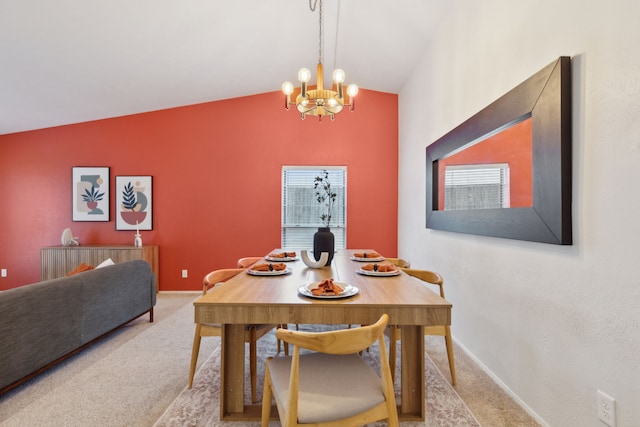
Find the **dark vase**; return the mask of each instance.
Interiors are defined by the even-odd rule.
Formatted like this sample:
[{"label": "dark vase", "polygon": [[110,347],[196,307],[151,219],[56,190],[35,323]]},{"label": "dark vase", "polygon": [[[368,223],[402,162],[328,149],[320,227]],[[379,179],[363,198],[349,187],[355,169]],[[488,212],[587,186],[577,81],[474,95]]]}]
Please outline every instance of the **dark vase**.
[{"label": "dark vase", "polygon": [[317,262],[319,260],[322,252],[328,252],[329,256],[327,261],[325,265],[330,265],[332,260],[334,256],[334,243],[335,241],[334,234],[331,232],[329,227],[320,227],[314,235],[314,243],[313,247],[314,257]]}]

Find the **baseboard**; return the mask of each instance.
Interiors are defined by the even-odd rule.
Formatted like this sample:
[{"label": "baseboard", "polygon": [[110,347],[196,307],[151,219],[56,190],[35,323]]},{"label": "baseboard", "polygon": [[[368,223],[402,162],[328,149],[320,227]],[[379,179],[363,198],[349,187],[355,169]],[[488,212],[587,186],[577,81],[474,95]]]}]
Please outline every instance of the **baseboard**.
[{"label": "baseboard", "polygon": [[520,406],[542,426],[545,427],[550,427],[550,425],[543,419],[530,407],[514,392],[497,376],[484,364],[467,348],[453,335],[452,339],[461,350],[480,367],[480,369],[484,372],[506,393]]},{"label": "baseboard", "polygon": [[173,290],[169,291],[160,291],[157,293],[164,294],[180,294],[182,295],[193,294],[194,296],[203,294],[202,293],[202,291],[189,290],[185,291],[178,291]]}]

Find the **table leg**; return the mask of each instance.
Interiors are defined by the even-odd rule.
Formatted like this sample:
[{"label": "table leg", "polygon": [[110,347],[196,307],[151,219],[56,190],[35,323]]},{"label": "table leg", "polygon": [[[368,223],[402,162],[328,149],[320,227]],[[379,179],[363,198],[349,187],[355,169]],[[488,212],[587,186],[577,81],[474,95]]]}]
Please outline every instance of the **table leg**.
[{"label": "table leg", "polygon": [[244,331],[244,325],[240,324],[225,324],[222,329],[221,346],[221,357],[220,376],[221,380],[220,389],[220,407],[221,419],[229,418],[244,412],[244,364],[245,354]]},{"label": "table leg", "polygon": [[410,419],[416,417],[421,420],[425,420],[425,381],[424,358],[424,338],[422,326],[413,326],[401,325],[401,341],[402,345],[401,358],[401,398],[399,416],[402,419]]}]

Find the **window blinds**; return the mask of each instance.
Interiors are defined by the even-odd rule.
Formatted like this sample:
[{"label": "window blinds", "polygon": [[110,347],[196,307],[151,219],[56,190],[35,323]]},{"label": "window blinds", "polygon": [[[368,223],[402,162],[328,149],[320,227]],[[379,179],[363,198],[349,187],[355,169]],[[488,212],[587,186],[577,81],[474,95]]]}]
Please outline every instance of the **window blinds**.
[{"label": "window blinds", "polygon": [[324,167],[304,167],[284,166],[282,172],[282,236],[281,247],[288,249],[313,249],[313,236],[319,227],[325,226],[319,216],[326,212],[326,205],[318,203],[314,188],[314,177],[321,175],[324,170],[328,171],[332,190],[337,194],[332,214],[330,227],[335,237],[335,249],[346,248],[346,168]]}]

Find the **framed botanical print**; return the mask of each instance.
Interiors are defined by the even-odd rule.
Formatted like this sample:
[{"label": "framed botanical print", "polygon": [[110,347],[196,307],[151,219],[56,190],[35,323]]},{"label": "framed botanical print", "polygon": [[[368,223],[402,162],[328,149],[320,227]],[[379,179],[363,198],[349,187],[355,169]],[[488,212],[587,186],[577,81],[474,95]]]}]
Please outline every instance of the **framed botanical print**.
[{"label": "framed botanical print", "polygon": [[110,210],[109,199],[109,185],[110,181],[109,176],[109,167],[72,167],[72,221],[109,221],[109,214]]},{"label": "framed botanical print", "polygon": [[116,176],[116,207],[115,211],[116,219],[116,230],[153,230],[152,209],[152,176]]}]

